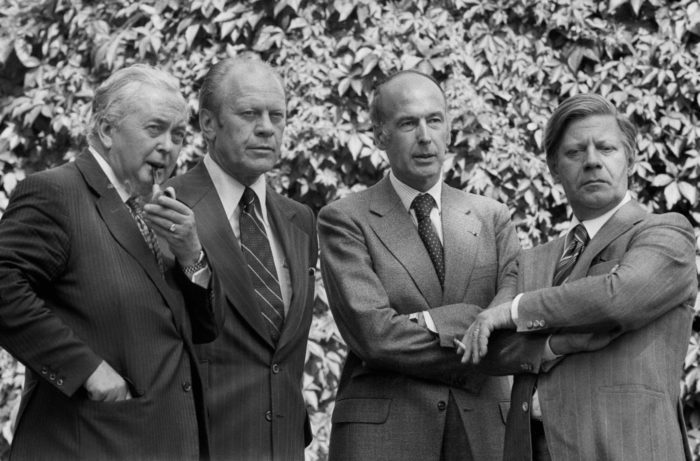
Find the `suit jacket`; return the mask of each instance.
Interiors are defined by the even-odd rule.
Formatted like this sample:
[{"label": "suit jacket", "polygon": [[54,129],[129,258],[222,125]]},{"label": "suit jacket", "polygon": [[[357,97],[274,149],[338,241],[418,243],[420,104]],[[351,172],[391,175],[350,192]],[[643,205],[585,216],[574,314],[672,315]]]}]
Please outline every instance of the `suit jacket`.
[{"label": "suit jacket", "polygon": [[[461,365],[452,343],[453,337],[461,337],[478,312],[494,300],[500,282],[515,263],[519,245],[506,207],[492,200],[443,185],[441,213],[446,273],[443,292],[428,254],[410,217],[388,179],[384,179],[371,188],[327,205],[319,213],[322,271],[330,306],[339,329],[350,349],[342,372],[332,419],[333,425],[330,446],[330,459],[430,460],[439,459],[449,393],[453,394],[461,412],[474,459],[493,460],[501,458],[505,416],[508,406],[509,384],[506,378],[490,377],[475,368]],[[514,344],[502,349],[506,351],[490,372],[512,373],[540,355],[544,343],[540,342],[530,348]],[[439,333],[438,337],[409,319],[409,314],[429,309]],[[539,362],[528,366],[539,369]]]},{"label": "suit jacket", "polygon": [[[518,331],[545,333],[555,331],[618,332],[622,335],[601,350],[567,356],[549,372],[538,377],[537,384],[547,443],[553,460],[691,460],[685,442],[685,430],[679,404],[679,381],[690,335],[692,311],[697,293],[693,231],[686,219],[675,213],[656,215],[647,213],[635,202],[630,202],[617,211],[589,243],[564,285],[550,289],[555,267],[562,253],[565,239],[561,238],[523,253],[520,264],[517,291],[525,293],[519,303]],[[508,421],[505,460],[530,460],[529,403],[535,379],[531,376],[516,376],[513,389],[511,414]]]},{"label": "suit jacket", "polygon": [[216,297],[223,305],[225,313],[224,330],[216,341],[198,348],[198,356],[206,377],[206,398],[210,421],[212,454],[213,460],[303,460],[305,445],[310,442],[310,428],[301,389],[306,346],[311,322],[314,297],[315,269],[318,250],[313,213],[308,207],[280,195],[268,187],[266,195],[267,208],[272,227],[281,243],[291,276],[292,298],[278,344],[274,346],[256,303],[256,298],[239,242],[232,230],[216,190],[204,165],[201,161],[189,172],[172,180],[178,198],[193,209],[197,218],[198,232],[213,271],[220,277],[222,288]]},{"label": "suit jacket", "polygon": [[[221,317],[211,310],[207,291],[189,283],[170,257],[166,257],[167,270],[164,277],[129,211],[91,154],[86,152],[69,164],[30,176],[16,187],[0,225],[0,344],[27,366],[27,377],[11,453],[11,459],[88,459],[197,459],[206,447],[200,377],[194,360],[193,335],[199,340],[211,340],[218,332]],[[129,382],[133,400],[110,403],[89,400],[82,385],[103,359]]]}]

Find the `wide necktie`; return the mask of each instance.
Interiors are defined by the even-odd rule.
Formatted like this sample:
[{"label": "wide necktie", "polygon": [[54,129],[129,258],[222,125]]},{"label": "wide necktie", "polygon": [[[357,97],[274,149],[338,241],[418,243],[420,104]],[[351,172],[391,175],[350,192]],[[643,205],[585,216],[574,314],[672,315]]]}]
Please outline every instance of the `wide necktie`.
[{"label": "wide necktie", "polygon": [[241,211],[239,221],[241,246],[251,277],[258,301],[259,308],[265,320],[274,343],[278,341],[284,321],[284,306],[279,282],[270,245],[263,222],[259,219],[255,212],[256,196],[252,189],[246,186],[239,205]]},{"label": "wide necktie", "polygon": [[418,223],[418,232],[427,250],[436,272],[441,285],[444,286],[444,281],[445,275],[443,247],[430,219],[430,213],[433,207],[436,207],[436,203],[433,197],[429,194],[419,194],[412,202],[411,207],[415,212]]},{"label": "wide necktie", "polygon": [[582,224],[579,224],[569,233],[570,241],[556,267],[553,282],[553,286],[557,286],[565,282],[583,251],[589,240],[589,237],[585,228]]},{"label": "wide necktie", "polygon": [[152,229],[148,226],[143,217],[143,207],[141,199],[137,196],[132,196],[125,202],[149,248],[155,257],[161,273],[162,275],[165,271],[164,262],[161,250],[160,250],[156,236]]}]

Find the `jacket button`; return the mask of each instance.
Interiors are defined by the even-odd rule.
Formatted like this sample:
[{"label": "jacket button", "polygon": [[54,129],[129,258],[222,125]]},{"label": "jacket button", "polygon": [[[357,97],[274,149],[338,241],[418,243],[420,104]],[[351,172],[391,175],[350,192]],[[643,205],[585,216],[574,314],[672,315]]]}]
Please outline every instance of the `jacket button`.
[{"label": "jacket button", "polygon": [[63,378],[61,377],[60,377],[56,380],[56,384],[59,386],[62,386],[64,382]]},{"label": "jacket button", "polygon": [[49,375],[49,379],[52,381],[54,381],[56,378],[56,374],[54,373],[50,373]]},{"label": "jacket button", "polygon": [[44,365],[41,369],[41,374],[46,375],[48,372],[48,368],[45,366]]},{"label": "jacket button", "polygon": [[280,366],[276,363],[274,363],[271,368],[273,373],[276,374],[280,372]]},{"label": "jacket button", "polygon": [[312,276],[315,275],[315,268],[311,267],[308,270],[308,275]]},{"label": "jacket button", "polygon": [[522,363],[521,365],[521,369],[525,371],[530,371],[532,367],[531,366],[530,364],[526,363]]},{"label": "jacket button", "polygon": [[533,321],[528,321],[527,323],[527,327],[530,329],[534,328],[533,327]]},{"label": "jacket button", "polygon": [[529,404],[527,402],[523,402],[522,405],[522,409],[525,413],[526,412],[529,410]]},{"label": "jacket button", "polygon": [[267,411],[265,414],[265,419],[268,421],[272,421],[272,413],[271,411]]},{"label": "jacket button", "polygon": [[184,392],[190,392],[192,388],[192,386],[190,382],[189,381],[185,381],[183,382],[182,383],[182,388]]},{"label": "jacket button", "polygon": [[442,401],[439,401],[437,405],[437,408],[441,411],[445,410],[446,406],[446,402]]}]

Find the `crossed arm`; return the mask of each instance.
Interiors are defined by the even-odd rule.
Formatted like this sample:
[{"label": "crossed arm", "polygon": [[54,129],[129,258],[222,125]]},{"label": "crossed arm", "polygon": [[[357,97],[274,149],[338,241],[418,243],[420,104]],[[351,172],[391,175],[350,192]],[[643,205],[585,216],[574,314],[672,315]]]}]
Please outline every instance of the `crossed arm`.
[{"label": "crossed arm", "polygon": [[[694,261],[695,248],[692,230],[686,220],[679,215],[670,214],[662,216],[654,216],[641,223],[620,258],[617,267],[609,273],[593,275],[555,287],[545,288],[523,294],[518,304],[518,320],[514,321],[511,315],[511,303],[504,303],[482,312],[468,329],[463,339],[463,359],[477,364],[490,348],[490,337],[495,330],[516,330],[525,334],[561,332],[571,333],[571,337],[589,338],[591,347],[602,347],[620,334],[643,327],[672,309],[695,297],[697,289]],[[532,321],[540,322],[540,327],[531,330]]]}]

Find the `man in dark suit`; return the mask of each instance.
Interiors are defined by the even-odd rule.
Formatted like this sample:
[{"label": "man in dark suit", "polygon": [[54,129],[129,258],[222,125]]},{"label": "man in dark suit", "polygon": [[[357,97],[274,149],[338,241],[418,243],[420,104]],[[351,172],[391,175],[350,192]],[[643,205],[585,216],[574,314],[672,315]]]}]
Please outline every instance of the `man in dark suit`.
[{"label": "man in dark suit", "polygon": [[[505,275],[512,269],[520,247],[506,207],[492,200],[449,187],[440,180],[450,133],[443,90],[430,76],[414,71],[403,71],[391,77],[377,88],[370,107],[376,145],[387,153],[392,172],[371,188],[325,206],[319,216],[322,271],[331,309],[350,350],[340,380],[334,412],[330,448],[331,460],[500,460],[510,388],[507,378],[491,378],[478,369],[461,366],[454,347],[455,334],[461,335],[482,308],[492,302]],[[503,345],[490,371],[506,375],[526,367],[538,369],[544,340]]]},{"label": "man in dark suit", "polygon": [[267,461],[304,460],[304,448],[310,441],[310,430],[301,388],[306,347],[313,308],[317,242],[313,212],[307,207],[282,196],[266,185],[265,176],[279,158],[286,118],[285,92],[283,82],[269,66],[258,60],[237,58],[223,60],[214,65],[204,78],[200,93],[200,126],[208,147],[208,155],[190,171],[172,181],[179,199],[192,208],[196,215],[199,234],[212,268],[221,277],[222,289],[216,296],[225,308],[225,327],[217,340],[198,349],[198,356],[208,376],[207,403],[211,432],[212,460]]},{"label": "man in dark suit", "polygon": [[216,337],[221,319],[212,308],[207,290],[191,282],[188,276],[202,259],[192,211],[159,191],[152,196],[155,178],[172,170],[182,145],[188,109],[173,76],[148,66],[137,65],[117,71],[95,91],[89,149],[67,165],[29,176],[15,189],[0,225],[0,344],[27,366],[26,381],[10,458],[31,460],[124,459],[196,459],[206,456],[207,444],[199,373],[194,359],[193,340],[208,341]]},{"label": "man in dark suit", "polygon": [[[650,214],[629,196],[628,181],[635,159],[635,126],[610,103],[598,95],[586,94],[569,98],[556,109],[546,126],[545,143],[548,165],[555,179],[561,182],[574,214],[569,234],[521,254],[517,283],[508,283],[513,301],[483,311],[463,338],[467,355],[476,363],[489,347],[489,338],[493,329],[512,329],[526,336],[542,336],[559,330],[617,337],[600,350],[562,357],[548,373],[515,376],[505,442],[505,460],[653,460],[691,460],[679,400],[679,381],[687,348],[697,290],[694,235],[686,218],[674,213]],[[553,354],[561,353],[558,341],[553,338],[550,344]]]}]

